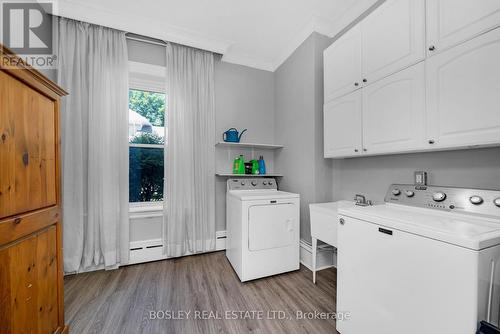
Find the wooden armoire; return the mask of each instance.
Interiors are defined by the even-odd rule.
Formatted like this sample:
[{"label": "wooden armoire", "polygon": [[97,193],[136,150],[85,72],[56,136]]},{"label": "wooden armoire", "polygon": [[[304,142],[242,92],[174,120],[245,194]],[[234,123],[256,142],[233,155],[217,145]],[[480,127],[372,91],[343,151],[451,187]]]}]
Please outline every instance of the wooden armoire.
[{"label": "wooden armoire", "polygon": [[0,44],[0,257],[0,333],[68,333],[68,328],[64,325],[61,211],[60,164],[60,146],[59,113],[60,97],[67,93],[37,71],[26,65],[9,50]]}]

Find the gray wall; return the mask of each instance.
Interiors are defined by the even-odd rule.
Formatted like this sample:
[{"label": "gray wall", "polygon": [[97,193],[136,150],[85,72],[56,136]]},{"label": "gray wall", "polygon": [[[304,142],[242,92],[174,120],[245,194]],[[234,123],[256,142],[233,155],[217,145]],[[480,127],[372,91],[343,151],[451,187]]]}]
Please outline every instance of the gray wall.
[{"label": "gray wall", "polygon": [[435,185],[495,189],[500,189],[500,148],[478,149],[396,155],[356,158],[334,161],[333,173],[334,177],[333,183],[334,199],[352,199],[354,195],[358,193],[365,194],[377,203],[383,202],[385,193],[391,183],[413,183],[413,171],[418,170],[426,170],[429,174],[429,183]]},{"label": "gray wall", "polygon": [[310,241],[310,227],[308,203],[328,201],[332,199],[331,181],[332,177],[331,167],[332,161],[323,159],[323,125],[322,121],[323,91],[323,71],[322,50],[331,43],[328,38],[314,32],[275,72],[275,141],[284,145],[283,149],[276,154],[276,169],[285,175],[280,184],[282,190],[299,193],[301,197],[301,221],[300,228],[301,238]]},{"label": "gray wall", "polygon": [[[217,57],[215,69],[216,129],[216,140],[220,141],[223,132],[229,128],[248,129],[243,136],[242,140],[250,142],[274,143],[274,77],[272,72],[264,71],[238,65],[223,62]],[[151,64],[165,66],[165,51],[164,47],[138,41],[128,40],[127,44],[129,56],[129,60]],[[226,178],[215,177],[216,183],[216,230],[225,230],[225,206]],[[247,159],[251,159],[250,152],[244,151],[235,151],[222,148],[216,148],[216,164],[217,170],[230,170],[234,156],[243,153]],[[265,154],[267,169],[272,170],[273,166],[274,154],[267,152],[255,152],[255,154]]]},{"label": "gray wall", "polygon": [[[221,140],[222,133],[233,126],[239,130],[247,128],[247,132],[243,134],[242,141],[262,143],[274,143],[274,77],[272,72],[259,70],[239,65],[218,61],[215,68],[216,127],[217,142]],[[225,210],[226,178],[216,177],[216,230],[225,230]],[[248,161],[251,157],[251,150],[242,150],[236,151],[225,148],[216,148],[216,166],[217,170],[227,171],[231,170],[232,161],[237,154],[244,154]],[[254,152],[257,157],[261,153],[265,155],[266,167],[271,172],[273,168],[274,153],[268,152]]]}]

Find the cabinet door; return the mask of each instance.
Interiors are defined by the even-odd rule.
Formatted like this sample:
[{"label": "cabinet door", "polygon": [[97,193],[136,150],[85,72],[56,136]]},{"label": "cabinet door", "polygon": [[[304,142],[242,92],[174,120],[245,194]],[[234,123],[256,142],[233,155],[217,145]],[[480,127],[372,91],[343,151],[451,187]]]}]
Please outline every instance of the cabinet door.
[{"label": "cabinet door", "polygon": [[356,26],[348,31],[324,51],[324,95],[325,103],[330,101],[338,97],[346,94],[361,87],[361,31],[359,26]]},{"label": "cabinet door", "polygon": [[362,30],[362,61],[363,81],[369,84],[418,62],[425,58],[425,5],[424,0],[388,0],[363,20],[361,24]]},{"label": "cabinet door", "polygon": [[36,333],[37,331],[36,270],[36,235],[26,239],[0,251],[0,288],[1,292],[0,309],[0,318],[2,321],[2,333]]},{"label": "cabinet door", "polygon": [[56,204],[56,148],[55,109],[54,102],[10,76],[4,72],[0,72],[0,135],[0,196],[0,218]]},{"label": "cabinet door", "polygon": [[[500,25],[500,1],[496,0],[433,0],[427,2],[427,39],[429,50],[429,54],[437,53],[460,43]],[[435,47],[433,51],[431,47]]]},{"label": "cabinet door", "polygon": [[0,250],[0,318],[2,326],[1,333],[54,333],[58,328],[58,272],[56,227],[53,226],[22,241],[15,243],[11,246]]},{"label": "cabinet door", "polygon": [[364,151],[369,154],[412,151],[425,147],[425,66],[422,62],[383,79],[362,89],[363,95],[363,143]]},{"label": "cabinet door", "polygon": [[496,29],[428,59],[427,64],[427,121],[429,146],[438,148],[465,147],[473,145],[490,145],[500,143],[500,113],[498,109],[500,105],[500,68],[499,64],[500,54],[500,29]]},{"label": "cabinet door", "polygon": [[361,91],[356,91],[324,105],[324,155],[326,158],[355,156],[361,154],[362,146],[362,121]]}]

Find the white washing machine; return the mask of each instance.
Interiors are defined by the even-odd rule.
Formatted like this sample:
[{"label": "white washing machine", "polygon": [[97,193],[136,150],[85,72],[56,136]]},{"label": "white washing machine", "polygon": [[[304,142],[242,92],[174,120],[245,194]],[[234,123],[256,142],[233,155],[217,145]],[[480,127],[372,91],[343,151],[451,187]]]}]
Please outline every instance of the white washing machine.
[{"label": "white washing machine", "polygon": [[469,334],[476,333],[479,321],[485,320],[495,325],[499,324],[500,304],[500,191],[430,186],[396,184],[389,187],[384,204],[364,207],[355,206],[339,208],[338,231],[337,299],[337,311],[349,312],[351,316],[343,321],[337,321],[337,331],[343,334],[369,333],[374,334],[431,334],[438,333]]},{"label": "white washing machine", "polygon": [[227,180],[226,213],[227,236],[226,247],[226,255],[238,276],[242,282],[299,269],[299,228],[300,198],[299,194],[278,191],[275,178],[242,179],[231,179]]}]

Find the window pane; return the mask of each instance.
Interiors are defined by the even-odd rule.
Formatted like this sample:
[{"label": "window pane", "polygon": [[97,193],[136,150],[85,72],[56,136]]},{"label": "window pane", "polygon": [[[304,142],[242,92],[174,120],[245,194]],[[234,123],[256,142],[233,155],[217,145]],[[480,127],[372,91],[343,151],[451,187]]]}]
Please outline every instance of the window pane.
[{"label": "window pane", "polygon": [[166,95],[163,93],[152,92],[129,89],[129,141],[132,143],[139,143],[136,137],[140,137],[144,134],[150,134],[149,140],[155,140],[163,144],[165,135],[165,117]]},{"label": "window pane", "polygon": [[164,148],[153,148],[131,147],[129,149],[129,202],[141,202],[162,201],[163,199],[164,162]]},{"label": "window pane", "polygon": [[158,147],[129,147],[129,194],[130,202],[143,202],[162,201],[164,196],[163,191],[164,167],[164,161],[165,127],[166,129],[165,119],[166,95],[161,93],[129,89],[129,143],[135,144],[162,145]]}]

